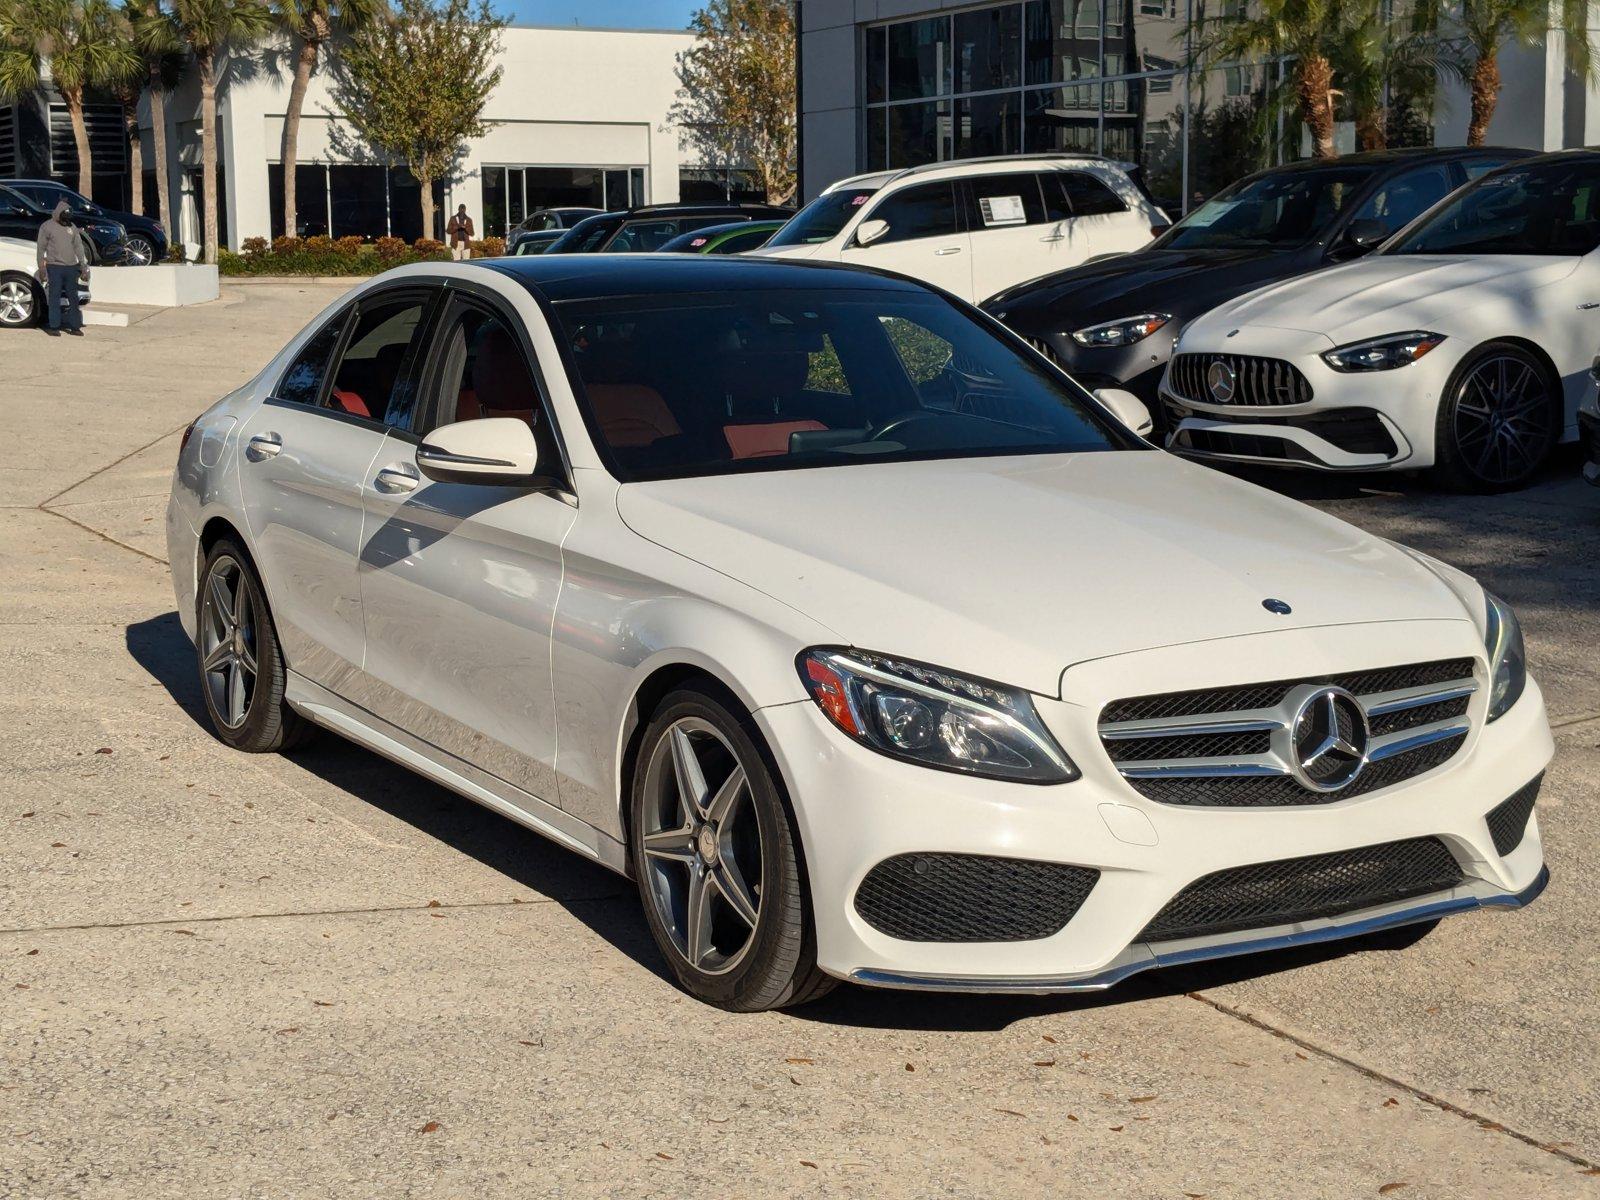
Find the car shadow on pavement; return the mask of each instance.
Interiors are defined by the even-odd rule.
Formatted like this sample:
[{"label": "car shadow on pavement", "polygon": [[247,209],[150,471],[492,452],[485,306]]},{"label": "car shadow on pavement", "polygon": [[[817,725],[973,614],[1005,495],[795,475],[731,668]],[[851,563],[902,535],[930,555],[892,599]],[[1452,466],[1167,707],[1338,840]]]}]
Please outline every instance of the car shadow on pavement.
[{"label": "car shadow on pavement", "polygon": [[[357,800],[393,817],[559,905],[599,937],[663,981],[670,977],[647,928],[633,884],[510,820],[334,734],[325,732],[287,756],[293,763]],[[1148,972],[1106,991],[1038,996],[961,995],[881,990],[845,985],[819,1001],[791,1011],[792,1017],[851,1027],[945,1031],[994,1031],[1028,1018],[1152,1000],[1207,989],[1323,961],[1381,944],[1370,940],[1334,943]],[[158,682],[207,737],[213,736],[197,678],[193,648],[174,611],[127,627],[126,646],[133,659]]]}]

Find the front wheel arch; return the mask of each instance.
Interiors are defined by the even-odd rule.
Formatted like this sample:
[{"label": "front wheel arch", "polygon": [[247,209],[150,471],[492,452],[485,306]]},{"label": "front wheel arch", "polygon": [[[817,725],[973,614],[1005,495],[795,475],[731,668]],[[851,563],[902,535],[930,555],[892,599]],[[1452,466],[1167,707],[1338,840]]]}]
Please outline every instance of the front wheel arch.
[{"label": "front wheel arch", "polygon": [[[1566,402],[1563,376],[1544,347],[1523,337],[1513,336],[1485,338],[1463,353],[1451,370],[1440,392],[1435,420],[1433,456],[1433,476],[1452,491],[1491,493],[1517,489],[1532,482],[1562,438],[1566,420]],[[1485,359],[1507,352],[1522,356],[1539,375],[1550,407],[1550,443],[1544,448],[1543,457],[1522,476],[1514,479],[1498,480],[1483,476],[1467,465],[1456,444],[1454,431],[1456,392]]]}]

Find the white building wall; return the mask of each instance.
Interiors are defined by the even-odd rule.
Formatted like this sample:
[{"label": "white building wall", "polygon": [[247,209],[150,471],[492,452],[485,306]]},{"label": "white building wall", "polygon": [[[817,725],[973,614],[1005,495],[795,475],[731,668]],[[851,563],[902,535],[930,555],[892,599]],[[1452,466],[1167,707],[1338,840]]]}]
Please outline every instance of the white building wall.
[{"label": "white building wall", "polygon": [[[687,32],[577,29],[512,26],[503,31],[500,61],[504,74],[484,113],[493,124],[483,138],[473,139],[445,189],[448,210],[463,202],[481,227],[483,165],[518,166],[644,167],[647,202],[676,201],[684,154],[668,116],[677,97],[676,58],[694,42]],[[282,131],[291,79],[291,60],[282,46],[230,60],[219,100],[219,162],[225,165],[227,225],[223,242],[236,250],[246,238],[271,235],[268,165],[281,160]],[[304,106],[297,153],[299,163],[373,163],[387,160],[361,142],[335,105],[325,64],[312,78]],[[169,168],[175,208],[179,205],[182,167],[198,165],[199,91],[192,73],[168,101]],[[186,197],[177,223],[182,239],[197,242],[199,224],[192,197]],[[147,102],[140,107],[149,147]]]}]

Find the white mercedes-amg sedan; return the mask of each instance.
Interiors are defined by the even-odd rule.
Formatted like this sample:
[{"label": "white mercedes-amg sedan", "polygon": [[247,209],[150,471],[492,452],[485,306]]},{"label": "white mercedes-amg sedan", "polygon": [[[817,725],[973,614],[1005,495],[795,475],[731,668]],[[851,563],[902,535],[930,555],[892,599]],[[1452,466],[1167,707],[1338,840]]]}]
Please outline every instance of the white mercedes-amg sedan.
[{"label": "white mercedes-amg sedan", "polygon": [[1596,387],[1588,372],[1600,327],[1600,152],[1572,151],[1519,160],[1456,191],[1365,259],[1257,290],[1197,318],[1181,334],[1160,389],[1170,423],[1169,449],[1194,457],[1346,471],[1433,469],[1447,485],[1464,491],[1498,491],[1521,487],[1533,478],[1557,443],[1577,439],[1579,405]]},{"label": "white mercedes-amg sedan", "polygon": [[825,264],[692,256],[561,256],[404,268],[363,284],[320,316],[253,380],[199,417],[184,437],[166,523],[179,613],[196,646],[198,679],[219,738],[242,751],[277,751],[322,725],[636,880],[650,929],[679,984],[703,1001],[743,1011],[801,1003],[843,979],[892,987],[1024,993],[1102,988],[1142,969],[1435,921],[1446,913],[1529,902],[1547,881],[1534,803],[1553,744],[1512,611],[1462,573],[1265,491],[1155,450],[1130,431],[1141,410],[1127,395],[1090,396],[1005,329],[958,301],[910,280]]}]

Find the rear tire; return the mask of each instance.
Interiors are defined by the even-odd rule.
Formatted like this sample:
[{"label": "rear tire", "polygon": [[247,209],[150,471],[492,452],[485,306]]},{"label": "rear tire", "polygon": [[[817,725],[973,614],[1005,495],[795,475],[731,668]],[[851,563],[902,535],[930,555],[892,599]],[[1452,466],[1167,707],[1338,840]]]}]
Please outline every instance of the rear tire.
[{"label": "rear tire", "polygon": [[1564,418],[1564,402],[1559,381],[1552,379],[1545,365],[1527,350],[1510,342],[1489,342],[1469,354],[1453,372],[1443,394],[1437,421],[1435,475],[1450,490],[1484,494],[1510,491],[1525,487],[1545,464],[1558,441]]},{"label": "rear tire", "polygon": [[155,261],[155,251],[153,243],[146,237],[142,235],[132,235],[126,240],[124,257],[123,261],[124,265],[149,265]]},{"label": "rear tire", "polygon": [[708,687],[688,686],[668,695],[653,714],[642,740],[630,789],[630,849],[649,928],[678,985],[700,1001],[732,1011],[751,1012],[794,1006],[821,997],[836,983],[816,966],[815,934],[792,821],[749,715]]},{"label": "rear tire", "polygon": [[196,602],[197,627],[196,648],[203,697],[216,735],[227,745],[245,752],[262,753],[286,750],[304,739],[312,726],[285,702],[286,670],[263,587],[247,554],[233,542],[223,538],[212,547],[202,568]]},{"label": "rear tire", "polygon": [[0,274],[0,328],[27,328],[41,321],[45,311],[45,297],[43,291],[34,280],[16,273]]}]

